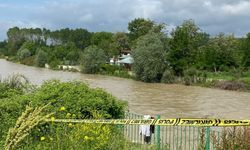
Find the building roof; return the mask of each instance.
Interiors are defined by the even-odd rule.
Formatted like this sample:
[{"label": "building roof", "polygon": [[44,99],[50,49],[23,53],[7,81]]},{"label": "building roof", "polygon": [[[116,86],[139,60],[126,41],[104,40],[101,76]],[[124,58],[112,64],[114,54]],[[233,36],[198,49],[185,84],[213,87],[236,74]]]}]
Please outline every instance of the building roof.
[{"label": "building roof", "polygon": [[125,58],[119,61],[119,63],[126,64],[133,64],[134,61],[132,57],[130,55]]}]

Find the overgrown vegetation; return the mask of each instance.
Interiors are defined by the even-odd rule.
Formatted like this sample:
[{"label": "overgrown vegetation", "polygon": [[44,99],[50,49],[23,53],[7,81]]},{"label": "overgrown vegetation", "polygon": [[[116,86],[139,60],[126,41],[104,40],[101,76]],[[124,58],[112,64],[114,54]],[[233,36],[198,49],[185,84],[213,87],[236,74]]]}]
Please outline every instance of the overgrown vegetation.
[{"label": "overgrown vegetation", "polygon": [[217,134],[211,134],[211,138],[214,146],[216,150],[245,150],[250,149],[250,128],[248,127],[233,127],[229,128],[224,128],[219,138]]},{"label": "overgrown vegetation", "polygon": [[[115,70],[109,63],[109,58],[118,58],[124,53],[130,53],[134,61],[132,68],[133,74],[135,78],[144,82],[182,83],[188,85],[198,84],[204,86],[210,86],[233,90],[242,90],[249,89],[249,80],[250,36],[249,32],[245,37],[236,38],[233,34],[227,34],[220,33],[212,37],[197,26],[193,20],[186,20],[169,33],[164,30],[166,25],[161,23],[157,23],[149,19],[137,18],[128,23],[128,33],[122,32],[113,33],[109,32],[90,32],[86,29],[69,29],[69,28],[53,31],[47,29],[33,28],[28,29],[15,27],[9,29],[7,33],[8,39],[0,43],[0,57],[7,56],[8,60],[20,62],[27,65],[35,65],[43,68],[47,64],[53,69],[60,69],[59,65],[82,65],[82,72],[112,75],[131,78],[128,72],[131,67],[123,67],[123,65]],[[228,78],[222,78],[228,82],[221,82],[216,76],[229,72]],[[226,83],[235,84],[233,88],[226,88],[220,84],[229,85]],[[249,73],[243,77],[241,75]],[[237,86],[240,84],[245,86]]]},{"label": "overgrown vegetation", "polygon": [[[21,74],[18,79],[15,74],[13,76],[0,82],[0,116],[1,120],[0,129],[0,149],[2,149],[6,139],[9,128],[16,126],[23,127],[21,128],[11,130],[8,136],[8,139],[16,139],[14,133],[18,132],[23,142],[20,141],[19,147],[23,149],[31,149],[35,148],[46,149],[51,148],[55,144],[62,144],[61,141],[66,144],[62,146],[72,146],[73,148],[77,139],[71,139],[71,142],[66,143],[67,137],[76,138],[73,133],[81,134],[77,131],[84,130],[86,125],[76,127],[75,130],[70,128],[62,134],[58,132],[69,126],[68,124],[55,124],[47,123],[39,125],[33,128],[30,124],[36,125],[39,122],[45,119],[38,119],[44,117],[35,117],[29,112],[33,109],[29,109],[25,112],[25,106],[29,105],[31,107],[39,107],[50,104],[44,111],[44,114],[48,115],[52,113],[54,118],[76,118],[80,119],[91,118],[96,118],[97,114],[101,118],[123,118],[126,106],[126,103],[119,100],[101,89],[91,89],[86,84],[79,82],[70,82],[48,81],[39,87],[34,88],[33,86],[19,86],[22,85],[26,85],[27,83],[22,81]],[[97,138],[102,134],[106,134],[106,130],[111,134],[121,135],[116,132],[121,132],[116,128],[100,126],[89,126],[91,129],[90,134],[96,133],[95,138]],[[85,141],[83,137],[78,137],[78,144]],[[51,138],[59,140],[57,142],[48,140]],[[35,109],[35,112],[40,112],[40,109]],[[93,145],[89,140],[88,146]],[[4,145],[8,145],[13,142],[8,142]],[[107,140],[114,142],[115,141],[108,138]],[[21,135],[30,135],[28,136],[21,136],[20,133],[24,133]],[[99,132],[95,132],[98,128]],[[43,141],[45,137],[47,141]],[[107,146],[107,142],[103,145]],[[17,121],[18,116],[21,116]],[[22,116],[21,115],[24,112]]]},{"label": "overgrown vegetation", "polygon": [[5,142],[4,147],[5,150],[13,150],[17,148],[19,143],[21,143],[23,139],[27,137],[33,128],[39,124],[43,123],[53,114],[42,115],[42,111],[48,106],[46,105],[42,107],[38,107],[34,109],[29,106],[26,107],[26,109],[19,118],[18,118],[14,128],[10,128],[7,135]]}]

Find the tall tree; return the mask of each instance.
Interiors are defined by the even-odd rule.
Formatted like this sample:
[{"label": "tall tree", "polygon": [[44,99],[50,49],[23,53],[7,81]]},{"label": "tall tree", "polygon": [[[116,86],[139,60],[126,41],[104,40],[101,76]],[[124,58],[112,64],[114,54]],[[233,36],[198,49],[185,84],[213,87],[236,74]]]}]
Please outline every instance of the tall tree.
[{"label": "tall tree", "polygon": [[172,37],[170,40],[170,50],[168,54],[168,60],[173,68],[177,75],[182,75],[184,70],[187,69],[192,66],[196,63],[196,58],[198,51],[198,47],[202,45],[202,43],[206,43],[206,39],[208,39],[207,34],[202,32],[199,28],[194,22],[193,20],[185,20],[182,25],[177,27],[176,29],[172,31],[171,35]]},{"label": "tall tree", "polygon": [[112,41],[113,33],[107,32],[98,32],[94,33],[91,39],[92,46],[93,45],[95,45],[104,51],[106,56],[107,56],[111,57],[113,53],[112,50],[113,52],[114,48],[112,44]]},{"label": "tall tree", "polygon": [[227,71],[227,68],[233,67],[237,67],[236,55],[237,49],[237,42],[233,35],[225,35],[222,33],[215,37],[210,39],[206,46],[201,47],[201,48],[203,56],[203,59],[200,61],[204,63],[204,69],[215,71]]},{"label": "tall tree", "polygon": [[7,41],[3,41],[1,42],[0,43],[0,55],[3,54],[3,55],[7,55],[8,51],[7,50]]},{"label": "tall tree", "polygon": [[8,42],[8,54],[11,55],[15,55],[18,50],[22,45],[25,41],[25,38],[21,30],[17,27],[12,27],[14,28],[10,28],[7,32]]},{"label": "tall tree", "polygon": [[243,41],[241,45],[241,48],[243,53],[242,62],[242,66],[246,67],[250,67],[250,33],[249,33],[245,36],[247,36]]},{"label": "tall tree", "polygon": [[120,55],[122,50],[129,50],[130,48],[129,43],[129,39],[127,35],[125,34],[127,33],[122,32],[118,32],[114,34],[113,37],[113,43],[117,51],[115,52],[118,53]]},{"label": "tall tree", "polygon": [[102,50],[96,46],[90,46],[86,48],[83,53],[81,62],[83,66],[83,72],[86,73],[96,73],[100,70],[100,66],[101,64],[105,64],[106,62],[106,56],[103,51],[104,50]]},{"label": "tall tree", "polygon": [[141,36],[145,35],[146,34],[153,28],[154,24],[154,22],[150,20],[148,20],[141,18],[137,18],[128,23],[128,27],[130,39],[133,40],[131,41],[135,40]]},{"label": "tall tree", "polygon": [[40,49],[40,51],[39,49],[35,59],[35,62],[38,67],[44,67],[47,62],[47,56],[48,58],[47,53]]},{"label": "tall tree", "polygon": [[133,70],[136,75],[137,79],[138,79],[145,82],[159,82],[161,79],[166,67],[166,62],[165,62],[167,50],[166,51],[165,41],[165,37],[162,33],[158,33],[150,32],[149,33],[139,39],[137,43],[137,47],[136,48],[132,50],[132,55],[134,59],[134,63],[132,67]]}]

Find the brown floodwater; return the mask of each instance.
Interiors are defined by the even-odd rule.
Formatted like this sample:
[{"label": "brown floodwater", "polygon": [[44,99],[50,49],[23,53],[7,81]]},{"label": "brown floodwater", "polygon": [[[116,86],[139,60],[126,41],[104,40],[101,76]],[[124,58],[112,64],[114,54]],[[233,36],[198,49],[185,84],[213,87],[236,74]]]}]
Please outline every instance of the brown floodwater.
[{"label": "brown floodwater", "polygon": [[250,93],[244,92],[228,91],[192,86],[188,86],[172,84],[145,83],[132,80],[114,77],[98,75],[89,75],[78,73],[58,71],[48,70],[50,69],[39,68],[22,65],[9,62],[3,59],[0,59],[0,78],[4,78],[14,73],[19,73],[25,75],[33,83],[38,85],[43,83],[43,81],[51,79],[58,79],[63,81],[78,80],[88,83],[92,87],[100,87],[111,93],[115,96],[123,100],[128,102],[130,112],[141,114],[149,114],[154,115],[159,114],[163,117],[171,118],[175,118],[179,117],[184,118],[198,118],[202,117],[230,119],[250,119]]}]

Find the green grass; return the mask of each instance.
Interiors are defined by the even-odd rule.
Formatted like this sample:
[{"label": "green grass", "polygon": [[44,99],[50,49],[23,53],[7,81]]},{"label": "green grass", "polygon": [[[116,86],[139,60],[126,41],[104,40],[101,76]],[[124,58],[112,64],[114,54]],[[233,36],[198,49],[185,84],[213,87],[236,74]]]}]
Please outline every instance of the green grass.
[{"label": "green grass", "polygon": [[208,79],[217,80],[233,80],[234,78],[235,77],[231,74],[233,73],[225,72],[218,72],[216,73],[212,72],[208,72],[207,74],[208,76],[207,77]]},{"label": "green grass", "polygon": [[201,86],[210,87],[214,87],[218,81],[222,81],[220,80],[227,81],[238,81],[242,82],[246,85],[247,91],[250,91],[250,72],[248,71],[249,72],[245,71],[247,72],[242,72],[237,78],[237,75],[235,73],[231,72],[216,72],[218,73],[212,72],[208,72],[207,75],[207,79],[208,79],[206,83],[202,83]]}]

